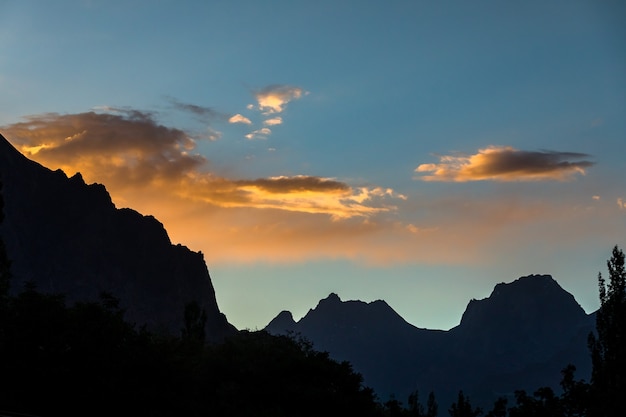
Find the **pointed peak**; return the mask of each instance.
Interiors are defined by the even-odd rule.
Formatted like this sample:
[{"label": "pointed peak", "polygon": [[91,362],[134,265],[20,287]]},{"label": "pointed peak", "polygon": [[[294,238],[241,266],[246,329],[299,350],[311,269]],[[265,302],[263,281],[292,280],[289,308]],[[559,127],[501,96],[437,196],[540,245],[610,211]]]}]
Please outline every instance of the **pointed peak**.
[{"label": "pointed peak", "polygon": [[292,312],[291,312],[287,310],[284,310],[280,312],[275,319],[276,320],[283,320],[290,321],[294,322],[296,320],[294,320]]},{"label": "pointed peak", "polygon": [[335,293],[331,293],[325,298],[320,300],[316,308],[326,308],[330,306],[337,306],[343,303],[339,296]]},{"label": "pointed peak", "polygon": [[332,292],[331,292],[327,298],[321,301],[328,301],[337,302],[341,302],[341,300],[339,296],[336,293]]},{"label": "pointed peak", "polygon": [[285,334],[295,329],[296,323],[291,312],[286,310],[282,310],[264,329],[271,334]]}]

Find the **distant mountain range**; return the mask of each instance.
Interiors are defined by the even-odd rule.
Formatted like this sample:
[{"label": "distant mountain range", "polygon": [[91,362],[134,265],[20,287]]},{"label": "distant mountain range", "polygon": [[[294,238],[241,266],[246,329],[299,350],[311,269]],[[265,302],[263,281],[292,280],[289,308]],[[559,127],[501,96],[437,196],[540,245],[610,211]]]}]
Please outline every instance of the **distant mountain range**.
[{"label": "distant mountain range", "polygon": [[372,387],[383,401],[393,394],[399,401],[405,401],[412,391],[418,390],[424,402],[429,391],[433,391],[445,410],[462,389],[474,402],[488,408],[498,396],[513,396],[514,390],[523,389],[530,393],[542,386],[549,386],[559,392],[560,371],[570,362],[577,367],[577,378],[589,378],[591,366],[586,340],[595,323],[594,315],[587,315],[569,292],[565,292],[550,275],[533,275],[520,278],[508,284],[497,284],[488,299],[470,301],[458,326],[448,331],[422,329],[409,324],[386,303],[380,300],[369,303],[358,301],[343,301],[335,294],[331,294],[296,323],[289,311],[283,311],[267,325],[266,330],[274,334],[296,333],[311,341],[316,349],[329,352],[334,359],[351,361],[355,370],[363,374],[366,385]]},{"label": "distant mountain range", "polygon": [[[316,349],[329,352],[334,359],[350,361],[384,402],[392,394],[404,402],[411,391],[419,390],[423,401],[432,389],[444,411],[461,388],[476,403],[489,406],[498,395],[511,395],[515,389],[533,390],[546,385],[558,389],[561,369],[569,363],[577,365],[577,377],[588,378],[591,366],[586,343],[587,335],[594,327],[594,316],[586,314],[573,297],[547,275],[533,275],[497,285],[487,299],[470,301],[459,325],[448,331],[421,329],[409,324],[385,302],[342,301],[336,294],[331,294],[296,323],[289,312],[281,312],[265,329],[277,335],[295,331],[311,341]],[[97,184],[86,185],[79,173],[69,178],[60,170],[52,171],[26,158],[0,135],[0,173],[5,216],[0,232],[13,266],[12,293],[20,292],[26,282],[33,282],[41,292],[65,294],[68,302],[96,300],[101,292],[108,292],[119,299],[129,322],[178,335],[184,323],[183,315],[185,304],[195,300],[207,313],[206,332],[209,340],[218,341],[237,331],[220,311],[203,255],[171,242],[162,224],[152,217],[142,215],[133,210],[116,208],[104,186]]]},{"label": "distant mountain range", "polygon": [[211,280],[202,254],[190,250],[186,247],[172,244],[163,225],[152,216],[144,216],[131,209],[116,209],[103,185],[97,184],[86,185],[79,173],[69,178],[60,170],[52,171],[25,157],[14,148],[4,137],[0,136],[0,179],[3,184],[4,210],[5,218],[0,227],[0,233],[12,263],[13,280],[11,289],[14,293],[22,290],[25,282],[33,282],[40,292],[65,294],[68,302],[97,300],[101,292],[107,292],[119,298],[130,322],[178,335],[184,324],[183,316],[185,305],[194,300],[207,311],[206,331],[209,339],[218,340],[236,331],[219,310]]}]

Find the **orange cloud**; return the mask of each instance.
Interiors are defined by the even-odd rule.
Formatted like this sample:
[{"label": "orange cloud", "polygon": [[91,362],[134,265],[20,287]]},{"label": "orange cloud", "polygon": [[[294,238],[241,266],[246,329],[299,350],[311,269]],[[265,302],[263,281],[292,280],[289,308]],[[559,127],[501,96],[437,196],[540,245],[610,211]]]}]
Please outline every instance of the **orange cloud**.
[{"label": "orange cloud", "polygon": [[60,168],[70,175],[80,170],[87,182],[105,183],[116,205],[131,207],[142,213],[154,215],[165,225],[172,240],[204,252],[208,264],[264,261],[285,263],[321,259],[349,259],[355,262],[379,265],[397,263],[448,264],[452,265],[481,263],[493,258],[494,253],[513,254],[517,249],[530,247],[539,252],[546,248],[589,241],[590,236],[621,236],[623,229],[598,219],[611,219],[617,211],[614,199],[598,202],[588,209],[588,194],[577,207],[573,195],[561,194],[556,202],[502,193],[493,197],[454,196],[410,199],[392,189],[351,183],[329,177],[300,175],[240,178],[233,174],[226,176],[211,172],[209,160],[195,152],[197,142],[183,131],[158,124],[150,113],[127,110],[62,115],[52,113],[27,117],[24,122],[2,127],[4,135],[26,155],[52,169]]},{"label": "orange cloud", "polygon": [[306,93],[302,88],[285,85],[272,85],[259,90],[254,94],[258,104],[259,109],[266,114],[279,113],[283,111],[286,104],[295,99],[301,98]]},{"label": "orange cloud", "polygon": [[426,181],[436,181],[461,182],[487,180],[500,181],[521,181],[568,180],[575,174],[584,174],[586,169],[594,164],[586,160],[579,160],[590,156],[582,153],[543,151],[523,151],[508,147],[493,146],[480,150],[475,155],[441,155],[439,164],[421,164],[416,168],[415,172],[424,174],[416,178]]},{"label": "orange cloud", "polygon": [[[86,180],[104,183],[114,195],[123,195],[148,187],[151,191],[165,197],[174,196],[189,201],[200,201],[208,205],[225,208],[253,208],[326,215],[335,220],[370,216],[395,209],[385,201],[394,198],[394,191],[370,187],[354,187],[334,179],[303,175],[262,178],[252,180],[225,178],[206,171],[207,161],[205,157],[193,152],[196,144],[185,132],[158,124],[149,113],[134,111],[119,111],[115,113],[88,113],[61,115],[53,113],[27,117],[26,121],[5,127],[6,134],[23,153],[47,166],[62,169],[70,174],[80,171]],[[267,133],[265,128],[258,133]]]}]

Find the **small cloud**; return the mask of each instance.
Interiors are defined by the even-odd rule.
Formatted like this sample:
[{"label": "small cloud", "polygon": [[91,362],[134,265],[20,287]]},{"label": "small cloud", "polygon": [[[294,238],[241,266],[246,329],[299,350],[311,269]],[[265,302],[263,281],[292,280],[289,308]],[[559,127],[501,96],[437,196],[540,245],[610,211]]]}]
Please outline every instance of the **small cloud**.
[{"label": "small cloud", "polygon": [[260,129],[259,129],[245,135],[245,138],[249,140],[260,139],[267,139],[267,135],[268,136],[272,133],[271,129],[265,127]]},{"label": "small cloud", "polygon": [[215,141],[219,140],[222,136],[222,133],[211,128],[208,128],[206,134],[198,138],[202,139],[206,139],[211,141]]},{"label": "small cloud", "polygon": [[601,197],[597,195],[595,195],[591,197],[593,198],[591,199],[598,201],[602,198]]},{"label": "small cloud", "polygon": [[619,205],[620,210],[626,210],[626,200],[622,199],[623,198],[618,198],[617,201],[618,207]]},{"label": "small cloud", "polygon": [[409,224],[405,226],[406,230],[413,234],[419,234],[432,233],[437,231],[438,229],[439,228],[435,227],[424,228],[416,226],[413,224]]},{"label": "small cloud", "polygon": [[179,101],[171,97],[167,97],[167,99],[173,106],[175,108],[181,111],[190,113],[196,116],[214,118],[221,118],[223,115],[212,108],[193,104],[185,103]]},{"label": "small cloud", "polygon": [[480,150],[474,155],[445,155],[439,157],[440,161],[436,164],[421,164],[414,171],[423,175],[416,178],[425,181],[461,182],[486,180],[499,181],[521,181],[568,180],[575,174],[585,174],[585,169],[593,165],[591,161],[583,160],[590,155],[580,153],[548,151],[524,151],[515,149],[511,147],[493,146]]},{"label": "small cloud", "polygon": [[246,117],[240,114],[236,114],[232,116],[228,119],[229,124],[230,123],[233,124],[237,123],[241,123],[250,125],[252,122]]},{"label": "small cloud", "polygon": [[280,117],[273,117],[275,118],[268,119],[263,122],[264,125],[269,126],[273,126],[282,124],[282,118]]},{"label": "small cloud", "polygon": [[258,104],[258,108],[265,114],[281,113],[284,109],[284,106],[291,101],[302,97],[306,93],[302,88],[285,85],[272,85],[259,90],[254,94]]},{"label": "small cloud", "polygon": [[406,229],[410,232],[414,234],[416,234],[420,232],[420,229],[416,226],[412,224],[408,224],[406,227]]}]

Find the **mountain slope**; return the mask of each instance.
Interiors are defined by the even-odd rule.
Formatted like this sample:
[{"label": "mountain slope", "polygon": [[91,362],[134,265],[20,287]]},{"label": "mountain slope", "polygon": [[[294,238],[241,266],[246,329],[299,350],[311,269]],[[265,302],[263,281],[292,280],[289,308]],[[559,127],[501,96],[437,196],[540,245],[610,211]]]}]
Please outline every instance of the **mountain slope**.
[{"label": "mountain slope", "polygon": [[116,209],[103,185],[97,184],[86,185],[79,173],[69,179],[61,170],[52,171],[24,157],[0,135],[0,175],[3,185],[5,219],[0,229],[0,234],[5,242],[13,273],[12,292],[19,292],[27,281],[33,281],[40,291],[65,294],[69,302],[96,299],[101,292],[108,292],[119,298],[129,321],[155,329],[178,334],[183,324],[184,304],[197,301],[207,312],[207,334],[210,339],[219,339],[235,330],[219,310],[214,291],[202,254],[194,252],[181,245],[172,245],[163,225],[151,216],[144,216],[131,209]]},{"label": "mountain slope", "polygon": [[447,407],[461,388],[478,403],[489,406],[498,395],[512,394],[515,389],[526,389],[532,391],[540,386],[549,385],[557,391],[561,368],[572,362],[579,368],[578,376],[587,377],[590,371],[590,363],[586,345],[586,336],[593,327],[593,317],[586,314],[571,295],[564,290],[549,275],[534,275],[521,278],[509,284],[498,284],[487,299],[470,301],[459,326],[447,331],[439,331],[416,328],[405,321],[383,301],[368,303],[357,301],[341,301],[335,293],[323,300],[296,323],[289,312],[283,312],[265,328],[270,332],[280,335],[288,330],[300,334],[311,341],[317,349],[326,350],[336,359],[349,360],[383,399],[393,393],[402,401],[417,388],[424,396],[433,389],[442,404]]}]

